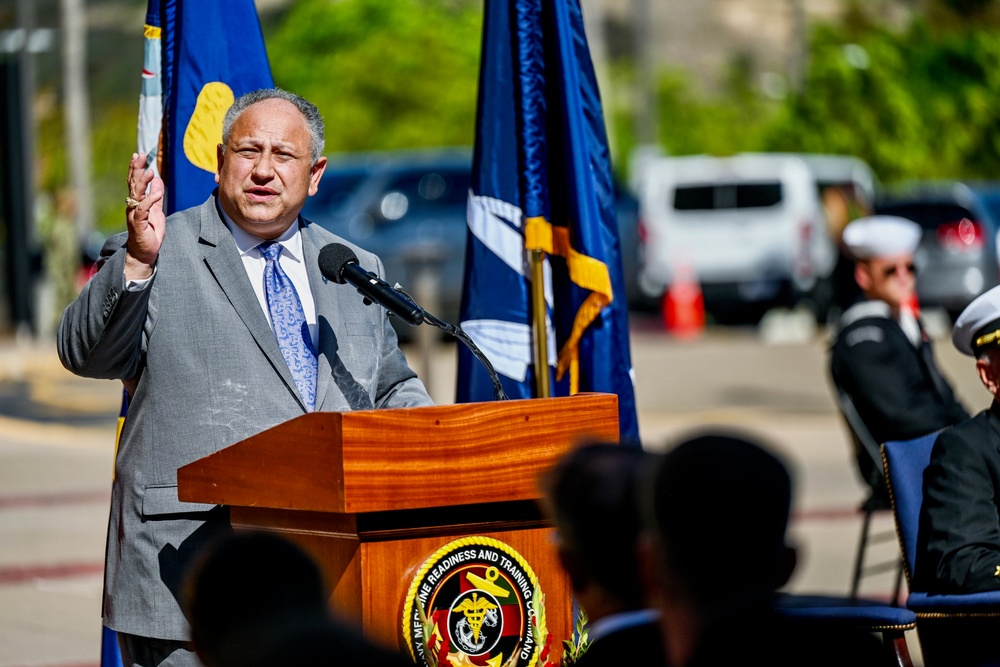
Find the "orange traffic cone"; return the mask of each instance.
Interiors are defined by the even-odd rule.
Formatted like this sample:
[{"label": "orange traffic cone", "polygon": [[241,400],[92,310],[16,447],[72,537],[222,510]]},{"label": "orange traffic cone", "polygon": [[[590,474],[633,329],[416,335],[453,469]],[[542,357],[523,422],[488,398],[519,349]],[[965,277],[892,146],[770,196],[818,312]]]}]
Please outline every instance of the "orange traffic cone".
[{"label": "orange traffic cone", "polygon": [[675,336],[681,338],[693,338],[698,336],[704,328],[705,320],[705,314],[702,290],[690,266],[686,264],[680,264],[677,269],[674,280],[664,295],[663,304],[663,317],[666,330]]}]

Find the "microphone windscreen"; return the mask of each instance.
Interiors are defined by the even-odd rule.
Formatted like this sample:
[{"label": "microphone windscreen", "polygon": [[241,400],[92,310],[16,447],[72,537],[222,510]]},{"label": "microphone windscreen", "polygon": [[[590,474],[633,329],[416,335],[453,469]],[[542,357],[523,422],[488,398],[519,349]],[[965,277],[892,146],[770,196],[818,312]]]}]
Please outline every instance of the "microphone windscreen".
[{"label": "microphone windscreen", "polygon": [[321,249],[318,259],[319,268],[323,276],[339,284],[344,284],[343,271],[347,264],[352,263],[358,263],[358,258],[354,251],[345,245],[338,243],[333,243],[327,245]]}]

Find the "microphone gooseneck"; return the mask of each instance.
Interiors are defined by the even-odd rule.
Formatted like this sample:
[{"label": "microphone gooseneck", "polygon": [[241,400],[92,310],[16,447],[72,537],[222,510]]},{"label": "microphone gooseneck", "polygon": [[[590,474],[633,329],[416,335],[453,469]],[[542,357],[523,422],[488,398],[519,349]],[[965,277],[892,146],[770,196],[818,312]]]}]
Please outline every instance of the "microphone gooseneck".
[{"label": "microphone gooseneck", "polygon": [[421,324],[424,320],[424,311],[405,294],[394,289],[375,274],[362,268],[354,251],[342,244],[336,243],[325,246],[320,252],[318,262],[321,273],[327,278],[339,284],[351,283],[361,293],[368,303],[374,302],[382,306],[393,315],[414,326]]},{"label": "microphone gooseneck", "polygon": [[321,248],[318,259],[319,268],[324,277],[338,284],[351,283],[363,297],[366,304],[377,303],[385,308],[389,314],[394,315],[413,326],[423,323],[430,324],[461,340],[485,367],[493,382],[495,400],[508,400],[499,378],[492,364],[467,333],[458,326],[444,322],[426,311],[418,305],[401,289],[392,287],[373,273],[359,266],[357,254],[344,244],[333,243]]}]

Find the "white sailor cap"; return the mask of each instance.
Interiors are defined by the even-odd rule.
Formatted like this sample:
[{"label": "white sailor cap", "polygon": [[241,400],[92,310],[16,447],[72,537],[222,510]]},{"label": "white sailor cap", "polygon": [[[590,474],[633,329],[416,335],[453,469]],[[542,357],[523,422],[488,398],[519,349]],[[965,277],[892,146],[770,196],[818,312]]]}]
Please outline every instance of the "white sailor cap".
[{"label": "white sailor cap", "polygon": [[984,350],[995,347],[1000,347],[1000,286],[991,289],[973,300],[962,312],[957,319],[953,327],[952,338],[953,343],[960,352],[974,357]]},{"label": "white sailor cap", "polygon": [[870,259],[875,257],[911,254],[915,251],[920,240],[922,232],[920,226],[908,219],[896,216],[877,215],[857,219],[849,223],[845,228],[842,235],[842,242],[848,253],[856,260]]}]

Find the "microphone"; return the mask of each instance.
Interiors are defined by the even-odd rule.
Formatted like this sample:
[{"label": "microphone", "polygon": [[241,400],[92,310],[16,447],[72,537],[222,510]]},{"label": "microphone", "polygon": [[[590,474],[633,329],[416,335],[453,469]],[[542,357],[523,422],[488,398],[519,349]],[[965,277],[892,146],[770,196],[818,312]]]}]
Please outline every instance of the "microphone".
[{"label": "microphone", "polygon": [[376,275],[360,266],[355,252],[345,245],[338,243],[332,243],[321,249],[318,259],[319,268],[323,276],[339,284],[350,283],[363,295],[368,303],[377,303],[394,315],[411,325],[416,326],[424,322],[424,311],[405,294],[395,289]]},{"label": "microphone", "polygon": [[349,283],[356,287],[364,298],[366,304],[377,303],[385,308],[391,314],[395,315],[412,326],[416,326],[425,322],[438,328],[462,341],[486,368],[492,381],[496,400],[508,400],[499,377],[492,364],[467,333],[458,326],[442,321],[416,304],[402,289],[393,288],[373,273],[366,270],[359,265],[357,255],[348,247],[339,243],[331,243],[321,249],[318,259],[319,268],[324,277],[339,284]]}]

